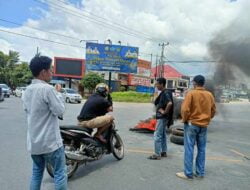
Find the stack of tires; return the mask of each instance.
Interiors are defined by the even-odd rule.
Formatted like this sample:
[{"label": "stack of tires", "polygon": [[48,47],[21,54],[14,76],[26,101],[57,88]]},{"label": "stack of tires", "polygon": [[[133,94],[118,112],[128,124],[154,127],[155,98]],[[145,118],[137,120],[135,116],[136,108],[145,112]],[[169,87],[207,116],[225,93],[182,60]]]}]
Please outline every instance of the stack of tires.
[{"label": "stack of tires", "polygon": [[182,128],[173,128],[171,133],[172,133],[170,136],[170,141],[173,143],[180,145],[184,145],[184,129]]}]

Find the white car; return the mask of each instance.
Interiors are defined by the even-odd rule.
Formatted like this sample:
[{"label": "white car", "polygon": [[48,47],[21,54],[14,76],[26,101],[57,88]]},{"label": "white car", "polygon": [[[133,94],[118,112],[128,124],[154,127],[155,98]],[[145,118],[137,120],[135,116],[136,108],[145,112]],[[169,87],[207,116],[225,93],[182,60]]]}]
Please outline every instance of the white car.
[{"label": "white car", "polygon": [[15,91],[14,90],[14,95],[17,97],[21,97],[23,93],[26,89],[26,87],[17,87]]},{"label": "white car", "polygon": [[73,103],[71,102],[81,103],[82,97],[76,90],[69,88],[63,88],[62,87],[61,92],[64,98],[66,103]]}]

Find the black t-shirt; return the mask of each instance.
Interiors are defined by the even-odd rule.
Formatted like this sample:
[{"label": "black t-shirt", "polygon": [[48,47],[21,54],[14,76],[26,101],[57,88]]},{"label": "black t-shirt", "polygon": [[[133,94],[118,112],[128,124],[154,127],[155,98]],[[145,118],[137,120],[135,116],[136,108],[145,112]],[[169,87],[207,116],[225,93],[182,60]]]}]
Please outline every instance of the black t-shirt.
[{"label": "black t-shirt", "polygon": [[88,120],[92,119],[96,117],[105,115],[108,111],[107,110],[111,105],[111,104],[107,99],[102,96],[98,94],[92,94],[94,95],[90,96],[83,106],[79,116],[77,118],[79,121]]},{"label": "black t-shirt", "polygon": [[173,111],[174,110],[170,109],[170,113],[165,115],[160,114],[158,111],[158,110],[162,108],[164,111],[167,105],[170,101],[173,103],[172,94],[171,92],[166,89],[162,91],[155,101],[156,111],[156,115],[157,119],[164,118],[169,118],[169,116],[171,116]]}]

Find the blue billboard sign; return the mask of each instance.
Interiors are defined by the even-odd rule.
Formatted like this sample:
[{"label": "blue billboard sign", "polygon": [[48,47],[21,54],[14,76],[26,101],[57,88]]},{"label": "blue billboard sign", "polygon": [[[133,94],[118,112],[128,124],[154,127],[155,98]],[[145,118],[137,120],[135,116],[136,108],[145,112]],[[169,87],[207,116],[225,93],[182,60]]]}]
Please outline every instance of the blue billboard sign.
[{"label": "blue billboard sign", "polygon": [[128,73],[137,73],[138,53],[138,49],[137,47],[133,47],[116,45],[102,44],[94,43],[87,43],[86,46],[86,69],[88,70],[105,71],[112,71]]}]

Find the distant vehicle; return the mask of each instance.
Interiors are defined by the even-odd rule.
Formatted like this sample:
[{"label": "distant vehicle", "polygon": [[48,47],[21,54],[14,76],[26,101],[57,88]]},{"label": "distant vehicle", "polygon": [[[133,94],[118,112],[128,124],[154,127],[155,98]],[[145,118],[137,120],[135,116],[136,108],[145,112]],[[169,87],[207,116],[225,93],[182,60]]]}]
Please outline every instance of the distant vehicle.
[{"label": "distant vehicle", "polygon": [[0,86],[2,89],[3,95],[4,93],[4,97],[8,97],[9,98],[11,93],[11,89],[7,86],[9,85],[4,84],[0,84]]},{"label": "distant vehicle", "polygon": [[1,87],[0,88],[0,102],[4,101],[4,94]]},{"label": "distant vehicle", "polygon": [[61,91],[62,94],[66,103],[72,103],[74,102],[81,103],[82,97],[76,90],[69,88],[62,88]]},{"label": "distant vehicle", "polygon": [[17,97],[21,97],[23,93],[26,89],[26,87],[17,87],[15,91],[14,90],[14,95]]},{"label": "distant vehicle", "polygon": [[229,103],[230,102],[230,98],[227,96],[222,95],[220,98],[220,103]]}]

